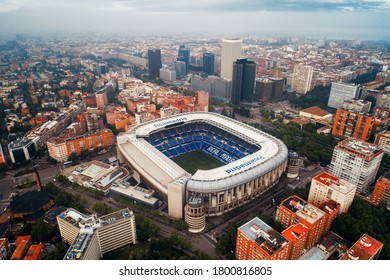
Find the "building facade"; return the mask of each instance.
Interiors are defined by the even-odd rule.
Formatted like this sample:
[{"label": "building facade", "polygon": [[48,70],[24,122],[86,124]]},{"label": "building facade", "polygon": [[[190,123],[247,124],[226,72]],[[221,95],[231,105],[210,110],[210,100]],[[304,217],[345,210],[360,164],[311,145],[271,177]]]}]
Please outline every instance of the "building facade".
[{"label": "building facade", "polygon": [[106,129],[102,129],[94,132],[89,132],[85,134],[70,138],[60,138],[58,137],[50,139],[47,143],[48,151],[50,156],[58,161],[66,161],[72,153],[78,155],[85,150],[90,151],[100,147],[109,147],[114,145],[114,136],[111,130]]},{"label": "building facade", "polygon": [[388,130],[376,134],[375,141],[374,143],[378,145],[383,151],[385,153],[388,155],[390,155],[390,131]]},{"label": "building facade", "polygon": [[316,245],[325,234],[325,227],[327,219],[326,215],[324,212],[313,205],[310,204],[301,198],[297,196],[292,196],[282,201],[277,209],[276,216],[276,220],[286,227],[299,223],[307,227],[308,233],[305,248],[307,250]]},{"label": "building facade", "polygon": [[213,53],[207,52],[203,54],[203,72],[204,72],[208,74],[214,74],[215,72],[215,66],[214,68],[215,62],[215,56]]},{"label": "building facade", "polygon": [[159,72],[160,68],[162,68],[161,54],[161,50],[159,49],[149,49],[148,52],[148,59],[149,75],[156,78],[159,77]]},{"label": "building facade", "polygon": [[310,89],[311,91],[311,86],[313,74],[313,67],[308,65],[298,64],[294,66],[293,75],[291,85],[292,90],[300,94],[306,94]]},{"label": "building facade", "polygon": [[243,102],[248,103],[254,103],[254,88],[256,73],[256,63],[247,59],[242,59],[240,58],[235,61],[233,65],[233,69],[232,92],[232,103],[235,105],[239,105]]},{"label": "building facade", "polygon": [[30,139],[29,139],[25,137],[24,138],[16,140],[8,144],[8,148],[10,156],[12,163],[21,163],[29,160],[35,155],[37,151],[34,142]]},{"label": "building facade", "polygon": [[223,39],[222,42],[222,47],[221,68],[221,73],[220,77],[225,79],[232,80],[233,78],[233,63],[237,58],[241,57],[241,52],[242,40],[238,39]]},{"label": "building facade", "polygon": [[256,217],[242,226],[237,230],[236,249],[235,255],[238,260],[287,260],[289,257],[289,243],[287,239],[260,219]]},{"label": "building facade", "polygon": [[360,85],[341,83],[336,82],[332,82],[330,96],[329,95],[328,105],[329,107],[337,109],[338,107],[342,106],[344,100],[359,99],[361,94],[361,89]]},{"label": "building facade", "polygon": [[137,243],[135,217],[132,211],[126,208],[100,217],[99,218],[95,215],[88,216],[73,209],[69,208],[64,212],[57,216],[57,220],[61,236],[64,241],[71,244],[63,260],[93,260],[99,259],[106,253],[129,244],[133,244]]},{"label": "building facade", "polygon": [[386,205],[389,210],[390,208],[390,171],[388,171],[377,180],[372,194],[370,200],[373,204],[377,206],[382,203]]},{"label": "building facade", "polygon": [[322,203],[330,199],[340,203],[340,213],[347,213],[351,206],[356,192],[357,186],[345,180],[339,178],[326,171],[324,171],[317,175],[312,179],[308,200],[308,202],[318,207]]},{"label": "building facade", "polygon": [[334,149],[331,162],[329,169],[330,173],[357,186],[357,193],[364,192],[374,181],[383,156],[383,151],[376,145],[352,138],[348,138],[338,143],[338,144]]},{"label": "building facade", "polygon": [[368,141],[372,134],[374,122],[373,116],[366,114],[362,113],[358,113],[354,111],[338,108],[335,116],[332,131],[332,135],[342,138],[348,138],[352,137],[364,141]]}]

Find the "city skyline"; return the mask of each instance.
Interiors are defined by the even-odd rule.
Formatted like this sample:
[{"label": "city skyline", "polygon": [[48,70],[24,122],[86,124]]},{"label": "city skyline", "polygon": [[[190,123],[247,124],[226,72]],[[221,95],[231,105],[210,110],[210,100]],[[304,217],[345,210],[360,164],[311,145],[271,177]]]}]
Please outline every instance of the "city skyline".
[{"label": "city skyline", "polygon": [[[252,1],[225,0],[215,1],[183,1],[171,0],[162,2],[156,0],[140,1],[136,0],[116,1],[89,0],[85,1],[75,0],[66,1],[30,0],[0,0],[0,18],[1,34],[26,33],[40,34],[45,33],[80,32],[97,32],[130,33],[136,34],[145,33],[159,34],[163,33],[172,34],[184,32],[234,34],[253,34],[275,36],[303,36],[326,37],[338,39],[360,39],[381,40],[390,38],[390,31],[386,28],[389,22],[390,8],[390,0],[369,0],[365,1],[337,0],[326,1],[322,0],[310,1],[304,0]],[[245,21],[238,20],[245,17]]]}]

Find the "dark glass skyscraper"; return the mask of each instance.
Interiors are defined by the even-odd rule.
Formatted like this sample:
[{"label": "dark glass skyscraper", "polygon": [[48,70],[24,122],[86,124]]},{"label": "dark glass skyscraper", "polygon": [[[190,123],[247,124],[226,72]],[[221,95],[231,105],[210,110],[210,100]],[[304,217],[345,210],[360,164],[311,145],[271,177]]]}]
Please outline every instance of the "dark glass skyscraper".
[{"label": "dark glass skyscraper", "polygon": [[233,63],[232,96],[232,103],[235,105],[239,105],[243,102],[248,103],[252,103],[254,100],[254,88],[256,72],[256,63],[245,58],[239,58]]},{"label": "dark glass skyscraper", "polygon": [[215,72],[214,67],[215,61],[215,57],[213,53],[207,52],[203,54],[203,72],[207,73],[208,74],[212,74]]},{"label": "dark glass skyscraper", "polygon": [[190,51],[189,49],[184,46],[186,45],[180,45],[178,52],[178,56],[177,60],[180,61],[182,61],[186,63],[186,70],[188,73],[188,68],[190,61]]},{"label": "dark glass skyscraper", "polygon": [[148,59],[149,75],[152,77],[159,77],[159,72],[160,68],[162,68],[161,56],[161,52],[160,49],[149,49],[148,52]]}]

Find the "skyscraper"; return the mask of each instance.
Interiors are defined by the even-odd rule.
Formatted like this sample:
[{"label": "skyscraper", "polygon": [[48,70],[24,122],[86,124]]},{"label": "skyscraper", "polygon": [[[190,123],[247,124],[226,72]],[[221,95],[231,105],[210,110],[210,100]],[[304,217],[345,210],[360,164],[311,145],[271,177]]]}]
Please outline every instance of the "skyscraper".
[{"label": "skyscraper", "polygon": [[221,74],[220,76],[225,79],[232,80],[233,76],[233,63],[237,58],[241,57],[241,52],[242,40],[238,39],[223,39],[222,42],[222,48],[221,69]]},{"label": "skyscraper", "polygon": [[305,94],[311,89],[311,85],[313,73],[313,67],[308,65],[298,64],[294,66],[292,82],[291,86],[293,90],[300,94]]},{"label": "skyscraper", "polygon": [[161,52],[160,49],[149,49],[148,52],[148,59],[149,75],[156,78],[159,77],[159,69],[162,68],[161,56]]},{"label": "skyscraper", "polygon": [[361,90],[361,89],[360,85],[332,82],[330,96],[329,95],[328,105],[329,107],[338,109],[337,108],[341,106],[342,106],[344,100],[356,99],[360,98]]},{"label": "skyscraper", "polygon": [[187,74],[189,64],[190,62],[190,51],[189,49],[184,46],[186,45],[180,45],[178,52],[178,56],[177,60],[180,61],[182,61],[186,63],[186,72]]},{"label": "skyscraper", "polygon": [[186,70],[186,63],[182,61],[176,61],[174,65],[175,67],[176,75],[177,79],[183,79],[186,75],[187,71]]},{"label": "skyscraper", "polygon": [[203,54],[203,72],[207,73],[208,74],[212,74],[215,72],[214,67],[215,61],[215,57],[213,53],[207,52]]},{"label": "skyscraper", "polygon": [[233,65],[232,98],[232,103],[235,105],[240,105],[241,102],[252,103],[254,100],[254,90],[256,71],[256,63],[245,58],[241,58],[236,60]]}]

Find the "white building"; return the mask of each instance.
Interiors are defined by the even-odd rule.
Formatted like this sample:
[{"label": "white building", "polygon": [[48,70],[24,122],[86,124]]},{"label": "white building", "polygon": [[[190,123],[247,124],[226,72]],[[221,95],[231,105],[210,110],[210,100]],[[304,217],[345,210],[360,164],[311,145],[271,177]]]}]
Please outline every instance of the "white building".
[{"label": "white building", "polygon": [[330,199],[334,200],[340,204],[340,209],[339,213],[344,213],[348,212],[353,201],[356,190],[356,185],[352,184],[345,180],[339,178],[326,171],[324,171],[313,178],[311,184],[308,202],[318,207],[321,203]]},{"label": "white building", "polygon": [[222,48],[221,69],[221,78],[232,80],[233,72],[233,63],[237,58],[241,57],[241,52],[242,40],[240,39],[223,39],[222,42]]},{"label": "white building", "polygon": [[311,91],[311,86],[313,74],[313,67],[309,65],[298,64],[294,66],[293,74],[291,86],[292,90],[293,90],[300,94],[306,94],[310,89]]},{"label": "white building", "polygon": [[99,218],[95,215],[88,216],[79,212],[75,209],[69,208],[64,212],[57,216],[57,220],[62,239],[71,244],[63,260],[95,260],[99,259],[106,253],[129,244],[133,244],[137,243],[135,217],[132,211],[126,208],[104,216]]},{"label": "white building", "polygon": [[356,99],[360,98],[361,90],[361,89],[360,85],[332,82],[330,95],[329,98],[328,102],[328,106],[332,108],[337,108],[343,105],[343,101],[346,100]]},{"label": "white building", "polygon": [[176,72],[172,70],[164,68],[160,68],[159,73],[161,79],[172,82],[176,80]]},{"label": "white building", "polygon": [[330,166],[329,171],[336,176],[349,182],[357,185],[357,192],[362,192],[374,182],[378,170],[383,156],[383,152],[377,145],[351,138],[348,138],[338,143],[338,144],[334,149]]},{"label": "white building", "polygon": [[375,144],[377,144],[386,154],[390,155],[390,131],[388,130],[387,130],[377,134],[375,138]]}]

